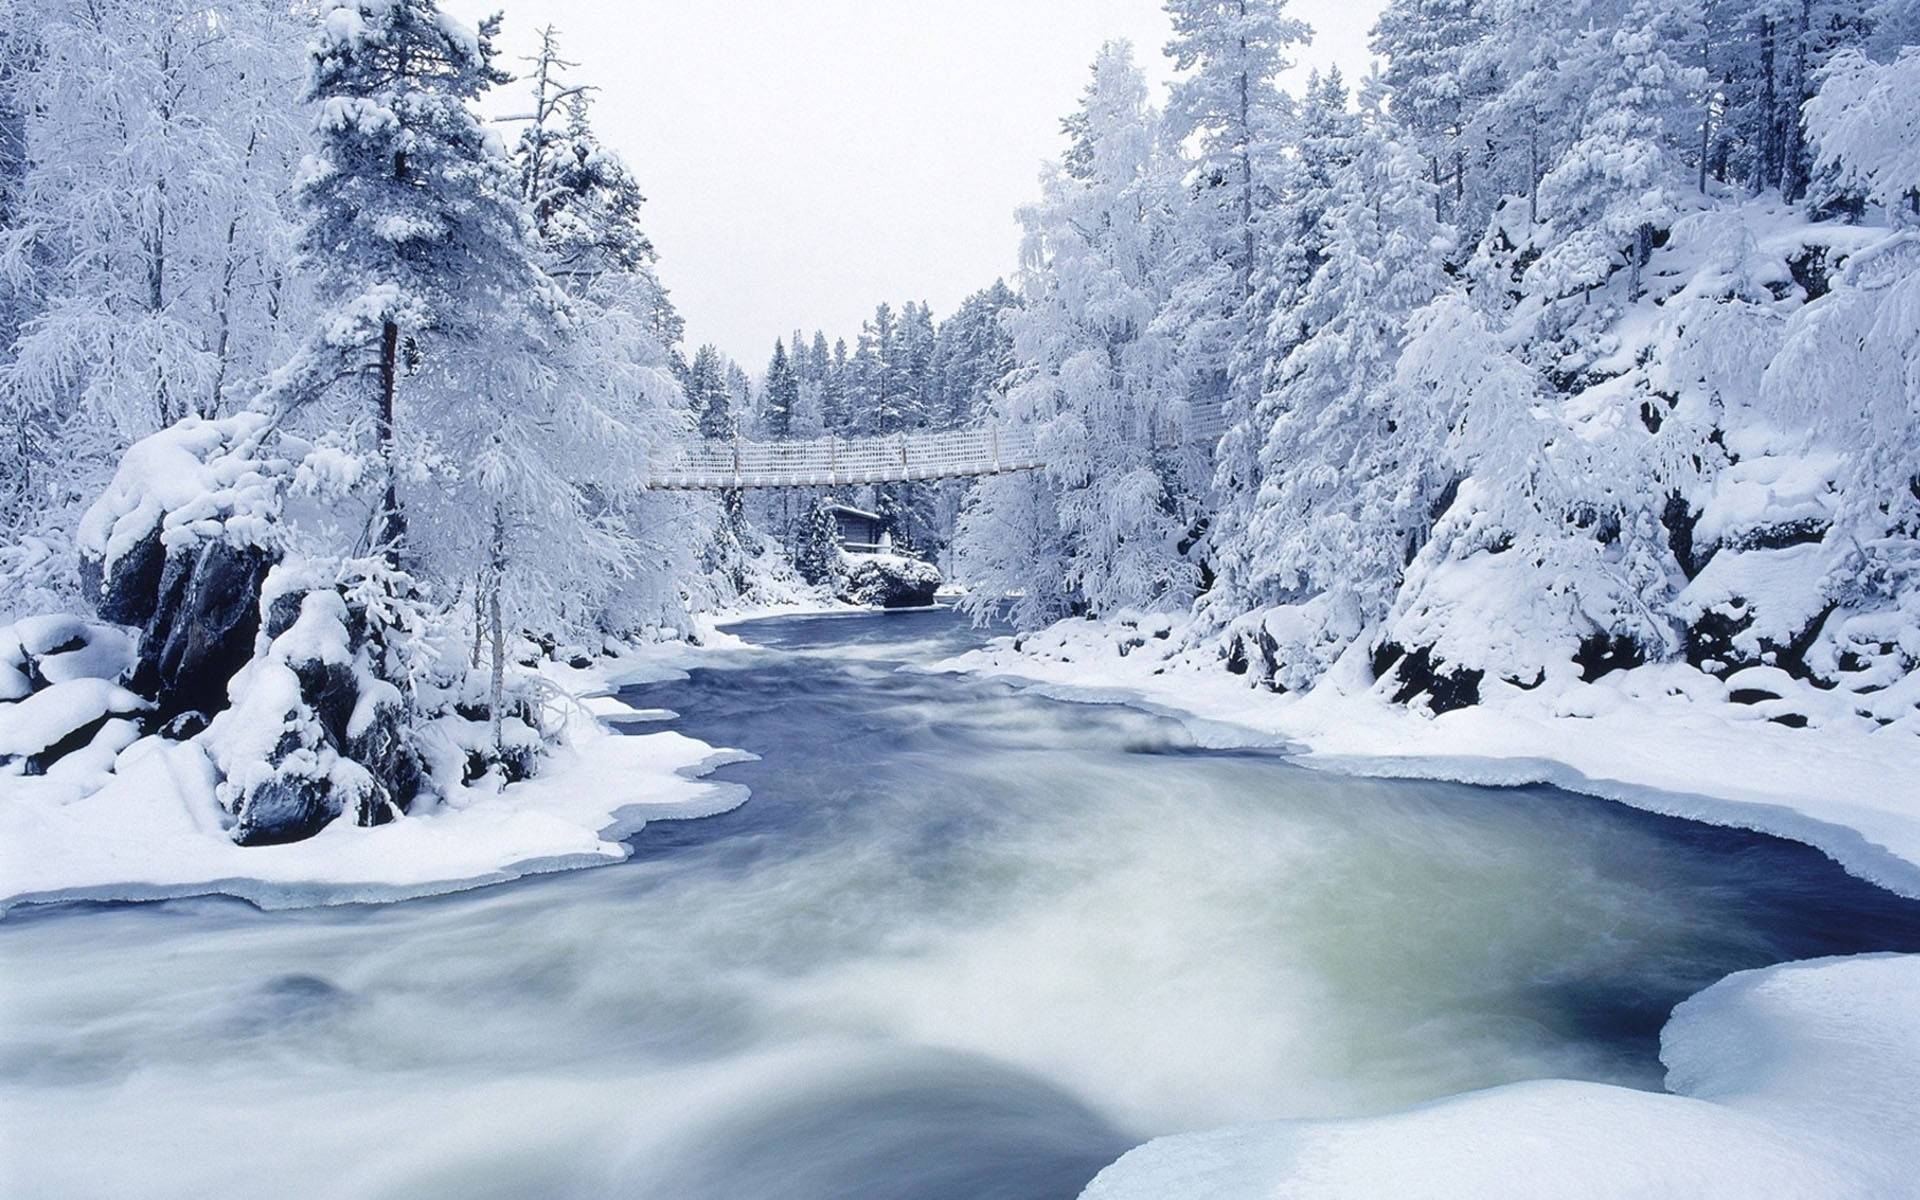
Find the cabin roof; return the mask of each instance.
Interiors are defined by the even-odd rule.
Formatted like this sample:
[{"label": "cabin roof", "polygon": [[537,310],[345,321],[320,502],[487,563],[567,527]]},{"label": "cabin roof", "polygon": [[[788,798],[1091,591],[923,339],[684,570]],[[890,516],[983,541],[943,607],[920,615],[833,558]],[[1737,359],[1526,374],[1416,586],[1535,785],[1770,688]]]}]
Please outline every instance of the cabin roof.
[{"label": "cabin roof", "polygon": [[879,515],[847,505],[835,503],[828,505],[828,510],[836,516],[841,516],[870,521],[877,521],[881,519]]}]

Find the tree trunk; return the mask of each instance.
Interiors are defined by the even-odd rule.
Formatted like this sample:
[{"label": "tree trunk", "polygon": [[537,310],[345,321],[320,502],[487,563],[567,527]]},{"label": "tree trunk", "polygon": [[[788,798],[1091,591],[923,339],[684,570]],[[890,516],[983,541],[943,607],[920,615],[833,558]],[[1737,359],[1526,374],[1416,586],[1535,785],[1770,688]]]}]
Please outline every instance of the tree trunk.
[{"label": "tree trunk", "polygon": [[477,670],[480,664],[485,632],[485,617],[483,611],[484,573],[475,576],[475,586],[473,596],[474,635],[470,663],[471,668]]},{"label": "tree trunk", "polygon": [[[1698,192],[1704,196],[1706,188],[1714,109],[1713,88],[1709,85],[1704,91],[1701,116],[1701,137],[1698,170]],[[1702,70],[1711,73],[1711,31],[1709,27],[1702,35],[1701,52]]]},{"label": "tree trunk", "polygon": [[1529,133],[1529,221],[1530,231],[1538,226],[1538,190],[1542,177],[1541,158],[1539,137],[1540,123],[1538,112],[1534,111],[1532,115]]},{"label": "tree trunk", "polygon": [[497,758],[503,757],[501,712],[504,695],[504,647],[503,622],[500,595],[500,581],[497,576],[492,582],[489,601],[492,638],[492,663],[489,707],[491,728],[491,739]]},{"label": "tree trunk", "polygon": [[1789,98],[1790,110],[1783,114],[1782,179],[1783,198],[1790,202],[1799,200],[1807,189],[1803,126],[1800,116],[1800,107],[1810,98],[1808,83],[1808,43],[1810,38],[1811,0],[1802,0],[1794,31]]},{"label": "tree trunk", "polygon": [[505,524],[503,511],[496,505],[494,512],[493,545],[488,574],[490,619],[492,639],[492,666],[489,709],[492,741],[497,759],[503,757],[501,712],[504,696],[504,633],[500,592],[506,567]]},{"label": "tree trunk", "polygon": [[1778,101],[1775,74],[1775,26],[1773,21],[1763,17],[1761,21],[1760,66],[1762,85],[1758,155],[1759,159],[1754,191],[1758,192],[1780,183],[1780,151]]},{"label": "tree trunk", "polygon": [[390,567],[398,567],[398,544],[404,530],[397,497],[397,453],[394,440],[394,423],[399,331],[396,323],[390,320],[383,323],[379,364],[379,405],[376,428],[385,469],[384,491],[376,521],[376,540]]}]

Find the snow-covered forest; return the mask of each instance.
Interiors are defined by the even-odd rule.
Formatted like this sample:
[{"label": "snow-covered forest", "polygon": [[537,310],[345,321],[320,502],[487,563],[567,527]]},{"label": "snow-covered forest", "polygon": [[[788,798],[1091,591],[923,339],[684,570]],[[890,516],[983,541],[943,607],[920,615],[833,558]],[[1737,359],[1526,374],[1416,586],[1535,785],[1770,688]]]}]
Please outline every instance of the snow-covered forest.
[{"label": "snow-covered forest", "polygon": [[[1188,615],[1174,640],[1275,691],[1309,691],[1345,656],[1390,699],[1438,712],[1548,681],[1589,679],[1642,663],[1687,662],[1783,721],[1920,727],[1920,156],[1920,8],[1904,0],[1737,4],[1700,0],[1394,0],[1373,30],[1380,71],[1363,81],[1316,73],[1295,95],[1274,82],[1310,33],[1278,3],[1172,0],[1177,85],[1157,104],[1125,44],[1103,50],[1028,225],[1022,307],[1010,317],[1017,361],[996,411],[1044,425],[1047,471],[983,481],[961,514],[956,546],[975,612],[1009,607],[1020,627],[1133,610]],[[1146,431],[1206,403],[1225,403],[1232,425],[1214,453],[1156,451]]]},{"label": "snow-covered forest", "polygon": [[[0,610],[26,616],[0,648],[14,770],[63,766],[77,788],[98,784],[119,753],[147,733],[204,746],[238,841],[301,837],[343,812],[368,825],[405,812],[416,796],[529,772],[542,738],[526,674],[506,662],[530,638],[549,647],[658,628],[684,632],[690,610],[719,601],[695,558],[718,506],[643,490],[647,448],[688,431],[678,317],[655,274],[636,180],[593,133],[590,90],[574,77],[553,31],[516,81],[493,50],[498,20],[468,29],[427,4],[130,3],[10,4],[0,116],[5,142],[1,395],[7,430]],[[516,87],[528,111],[510,145],[475,114],[479,97]],[[92,609],[107,625],[43,615]]]},{"label": "snow-covered forest", "polygon": [[[1171,0],[1173,89],[1156,97],[1127,43],[1105,45],[1030,208],[1015,288],[995,281],[940,319],[925,303],[880,304],[860,329],[784,336],[752,375],[711,344],[692,349],[658,273],[637,175],[594,131],[593,93],[550,28],[529,62],[502,61],[498,17],[470,29],[424,1],[8,0],[0,61],[0,403],[6,439],[0,555],[0,761],[85,794],[139,746],[196,746],[236,841],[298,838],[337,818],[384,823],[425,797],[525,778],[550,742],[535,665],[691,633],[696,615],[813,596],[843,576],[826,503],[871,509],[896,549],[942,564],[971,612],[1028,630],[1095,617],[1124,651],[1149,617],[1165,662],[1299,695],[1330,676],[1431,714],[1649,664],[1687,664],[1706,690],[1788,724],[1920,732],[1920,12],[1912,0],[1583,0],[1394,0],[1374,28],[1375,74],[1280,82],[1312,34],[1279,0]],[[966,480],[716,494],[648,490],[648,457],[689,439],[853,437],[990,422],[1036,429],[1045,469]],[[1166,435],[1224,408],[1219,442]],[[505,95],[514,118],[489,124],[481,105]]]},{"label": "snow-covered forest", "polygon": [[[1057,142],[998,260],[927,288],[856,268],[853,240],[927,274],[962,242],[900,257],[863,218],[814,239],[798,185],[721,143],[663,78],[621,58],[605,80],[538,6],[468,24],[428,0],[0,0],[0,943],[0,1193],[24,1196],[847,1195],[1911,1197],[1920,1057],[1920,0],[1370,0],[1372,70],[1325,70],[1295,0],[1162,0],[1165,46],[1115,40],[1080,42],[1041,5],[828,5],[832,39],[804,44],[763,5],[612,6],[623,33],[696,63],[698,96],[759,142],[749,91],[791,110],[894,55],[970,106],[1060,45]],[[836,211],[903,178],[948,226],[970,163],[921,181],[909,150],[967,145],[879,70],[867,90],[918,128],[854,154],[847,121],[818,121]],[[685,122],[724,255],[677,275],[670,139]],[[766,231],[794,258],[754,266],[753,303],[721,267]],[[737,304],[749,346],[723,335],[690,279]],[[639,89],[672,120],[640,138],[624,99]],[[798,71],[729,92],[771,46]],[[956,20],[1033,47],[956,40]]]}]

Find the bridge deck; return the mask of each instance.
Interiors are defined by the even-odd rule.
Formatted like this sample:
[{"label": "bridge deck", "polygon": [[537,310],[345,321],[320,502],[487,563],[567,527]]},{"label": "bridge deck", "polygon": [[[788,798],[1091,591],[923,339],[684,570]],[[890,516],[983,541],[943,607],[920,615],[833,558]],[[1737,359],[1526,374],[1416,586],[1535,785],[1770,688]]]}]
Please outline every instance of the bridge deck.
[{"label": "bridge deck", "polygon": [[[668,490],[756,489],[942,480],[1036,470],[1046,466],[1031,425],[995,425],[948,430],[911,432],[864,438],[828,437],[767,442],[745,440],[693,442],[649,455],[647,487]],[[1170,428],[1155,439],[1156,448],[1218,439],[1224,425],[1218,408],[1193,413],[1181,427]]]}]

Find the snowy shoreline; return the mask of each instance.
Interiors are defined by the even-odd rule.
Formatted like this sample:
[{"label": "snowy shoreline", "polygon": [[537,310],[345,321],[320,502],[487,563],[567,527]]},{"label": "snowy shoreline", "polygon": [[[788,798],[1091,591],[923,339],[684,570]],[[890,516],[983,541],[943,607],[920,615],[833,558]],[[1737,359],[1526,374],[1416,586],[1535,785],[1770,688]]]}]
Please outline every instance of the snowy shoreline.
[{"label": "snowy shoreline", "polygon": [[1666,815],[1747,829],[1812,845],[1858,877],[1910,899],[1920,896],[1920,742],[1902,732],[1786,728],[1710,693],[1716,682],[1682,666],[1646,666],[1588,683],[1551,684],[1531,693],[1512,688],[1480,705],[1431,717],[1373,694],[1360,656],[1350,653],[1318,689],[1303,696],[1274,695],[1171,649],[1164,656],[1119,647],[1144,641],[1136,627],[1070,622],[1019,640],[1004,639],[928,668],[998,679],[1067,702],[1128,704],[1184,721],[1201,743],[1218,748],[1286,745],[1302,766],[1368,776],[1421,778],[1491,786],[1551,785]]},{"label": "snowy shoreline", "polygon": [[701,650],[681,645],[640,646],[581,670],[549,664],[544,672],[574,703],[567,736],[538,775],[496,791],[470,786],[444,802],[370,829],[339,819],[312,838],[282,845],[242,847],[227,838],[212,790],[212,766],[197,745],[146,738],[128,749],[105,786],[88,794],[46,777],[10,777],[8,803],[0,806],[0,919],[17,907],[79,901],[142,901],[214,895],[235,897],[265,909],[393,902],[496,885],[528,876],[618,863],[632,854],[624,841],[649,821],[713,816],[746,802],[746,788],[705,779],[717,768],[752,756],[667,731],[624,733],[613,726],[667,719],[669,712],[632,709],[611,696],[622,685],[676,678]]}]

